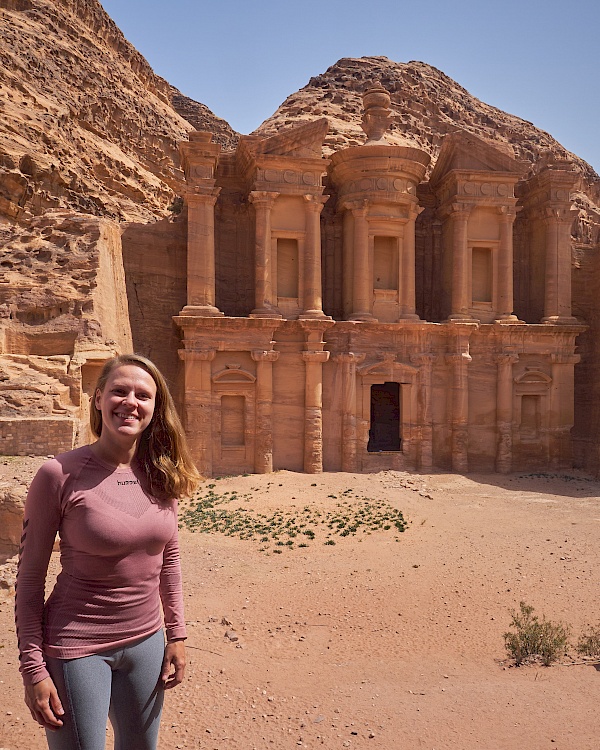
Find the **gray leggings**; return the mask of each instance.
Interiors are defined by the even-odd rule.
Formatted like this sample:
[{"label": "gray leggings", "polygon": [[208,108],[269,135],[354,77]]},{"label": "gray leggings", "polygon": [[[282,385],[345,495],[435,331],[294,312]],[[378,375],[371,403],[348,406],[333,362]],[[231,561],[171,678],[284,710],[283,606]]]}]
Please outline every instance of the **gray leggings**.
[{"label": "gray leggings", "polygon": [[95,655],[68,660],[47,658],[47,667],[56,686],[65,711],[64,724],[59,730],[46,732],[49,750],[104,750],[106,742],[106,724],[109,717],[115,734],[115,750],[156,750],[164,692],[159,682],[164,652],[164,636],[161,630],[156,633],[132,644]]}]

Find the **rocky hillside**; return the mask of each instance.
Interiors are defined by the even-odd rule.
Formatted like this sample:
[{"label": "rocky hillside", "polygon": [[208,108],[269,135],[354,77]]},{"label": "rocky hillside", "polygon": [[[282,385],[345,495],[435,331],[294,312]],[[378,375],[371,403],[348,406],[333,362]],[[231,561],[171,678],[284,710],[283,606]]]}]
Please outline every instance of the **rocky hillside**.
[{"label": "rocky hillside", "polygon": [[236,134],[207,108],[186,98],[153,72],[147,62],[124,37],[97,0],[0,0],[0,101],[0,215],[23,221],[50,208],[71,210],[121,220],[147,221],[164,214],[181,187],[177,142],[197,125],[218,131],[223,145],[235,141]]},{"label": "rocky hillside", "polygon": [[383,57],[342,58],[321,75],[311,78],[308,84],[288,97],[278,110],[257,129],[256,133],[270,135],[282,127],[323,116],[329,118],[330,130],[324,146],[327,154],[345,147],[364,143],[365,136],[360,126],[362,111],[362,94],[371,82],[378,79],[390,93],[396,117],[386,138],[391,144],[403,144],[408,140],[430,153],[434,165],[444,135],[459,128],[472,132],[500,148],[508,149],[517,159],[533,162],[548,150],[557,157],[573,160],[587,180],[592,181],[599,177],[586,162],[569,152],[547,133],[528,122],[481,102],[444,73],[423,62],[398,63]]}]

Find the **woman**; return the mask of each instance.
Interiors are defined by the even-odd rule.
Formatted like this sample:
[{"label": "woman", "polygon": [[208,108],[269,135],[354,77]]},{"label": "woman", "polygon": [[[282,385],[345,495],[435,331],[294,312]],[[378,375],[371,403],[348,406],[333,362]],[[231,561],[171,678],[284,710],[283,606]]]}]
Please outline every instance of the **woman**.
[{"label": "woman", "polygon": [[[115,750],[155,750],[164,692],[183,680],[185,661],[185,630],[177,529],[177,498],[190,494],[199,481],[165,380],[153,363],[139,355],[125,354],[106,362],[92,399],[90,420],[97,442],[55,457],[42,466],[33,480],[26,502],[15,602],[20,668],[25,686],[25,699],[34,719],[45,727],[50,750],[104,750],[107,715],[115,732]],[[60,534],[61,570],[52,593],[44,605],[44,583],[57,530]]]}]

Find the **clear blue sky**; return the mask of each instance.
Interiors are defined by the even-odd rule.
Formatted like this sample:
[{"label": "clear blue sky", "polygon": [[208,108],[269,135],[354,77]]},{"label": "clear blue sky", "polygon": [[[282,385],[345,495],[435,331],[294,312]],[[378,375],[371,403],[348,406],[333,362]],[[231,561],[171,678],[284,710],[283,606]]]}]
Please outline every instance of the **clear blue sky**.
[{"label": "clear blue sky", "polygon": [[341,58],[382,55],[400,63],[416,59],[437,67],[482,101],[534,123],[600,171],[600,0],[410,0],[305,0],[298,2],[278,0],[101,0],[103,6],[133,45],[145,56],[155,71],[188,96],[203,103],[240,133],[249,133],[274,112],[285,98]]}]

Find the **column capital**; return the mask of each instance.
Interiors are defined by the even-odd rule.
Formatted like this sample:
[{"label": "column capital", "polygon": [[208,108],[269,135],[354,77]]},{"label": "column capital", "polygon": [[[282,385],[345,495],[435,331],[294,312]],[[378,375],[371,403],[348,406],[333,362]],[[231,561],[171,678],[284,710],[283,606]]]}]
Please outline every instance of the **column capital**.
[{"label": "column capital", "polygon": [[304,194],[303,197],[307,209],[311,209],[319,213],[321,212],[323,208],[325,203],[329,200],[330,195],[324,195]]},{"label": "column capital", "polygon": [[330,355],[330,351],[303,351],[302,356],[303,360],[307,363],[311,363],[315,364],[327,362]]},{"label": "column capital", "polygon": [[457,366],[466,365],[473,360],[470,354],[466,352],[461,353],[455,353],[445,354],[445,360],[447,364]]},{"label": "column capital", "polygon": [[508,223],[510,222],[514,222],[517,212],[516,207],[512,206],[503,205],[498,207],[497,211],[500,216],[501,221]]},{"label": "column capital", "polygon": [[261,207],[268,208],[272,207],[275,201],[280,194],[279,192],[259,191],[253,191],[248,194],[248,200],[257,207]]},{"label": "column capital", "polygon": [[449,206],[450,212],[449,210],[450,215],[453,219],[457,219],[466,220],[468,219],[473,208],[472,204],[466,203],[455,202]]},{"label": "column capital", "polygon": [[511,352],[505,352],[494,355],[494,361],[500,366],[511,366],[519,361],[519,357],[518,354]]},{"label": "column capital", "polygon": [[541,209],[540,212],[541,217],[544,222],[550,225],[554,225],[556,223],[561,223],[570,224],[575,219],[578,214],[578,210],[568,206],[546,206]]},{"label": "column capital", "polygon": [[279,358],[280,352],[273,350],[262,350],[256,349],[251,351],[251,356],[254,361],[259,362],[268,362],[273,363]]},{"label": "column capital", "polygon": [[437,358],[435,354],[428,353],[422,352],[424,353],[416,353],[410,355],[410,361],[417,365],[426,366],[431,365]]},{"label": "column capital", "polygon": [[198,205],[207,205],[213,208],[221,191],[221,187],[212,188],[196,186],[193,190],[186,193],[186,199],[189,206]]},{"label": "column capital", "polygon": [[212,361],[216,354],[216,349],[205,349],[185,348],[178,350],[179,358],[184,361]]},{"label": "column capital", "polygon": [[425,209],[425,207],[421,206],[417,203],[412,203],[407,206],[408,216],[408,221],[415,220]]},{"label": "column capital", "polygon": [[355,216],[361,216],[365,217],[368,211],[371,202],[367,199],[361,199],[359,200],[345,200],[341,202],[341,208],[351,212]]},{"label": "column capital", "polygon": [[357,365],[363,362],[366,357],[366,353],[361,353],[347,352],[345,353],[340,353],[333,355],[333,360],[337,363],[344,364]]},{"label": "column capital", "polygon": [[552,364],[567,365],[573,365],[577,364],[581,361],[581,357],[579,354],[565,353],[552,353],[550,358]]}]

